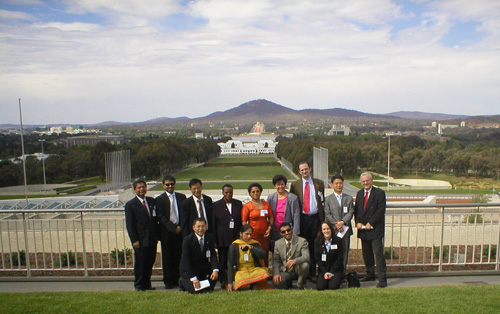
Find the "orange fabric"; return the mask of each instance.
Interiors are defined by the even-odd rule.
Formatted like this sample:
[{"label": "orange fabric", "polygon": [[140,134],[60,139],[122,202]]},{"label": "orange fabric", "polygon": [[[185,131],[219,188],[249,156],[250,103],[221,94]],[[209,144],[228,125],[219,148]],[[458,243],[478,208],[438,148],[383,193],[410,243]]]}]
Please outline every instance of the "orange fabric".
[{"label": "orange fabric", "polygon": [[[269,251],[270,240],[270,236],[264,237],[265,232],[267,231],[268,225],[268,218],[274,218],[271,208],[269,203],[261,199],[263,205],[263,209],[267,209],[267,213],[265,216],[261,216],[261,210],[255,208],[254,204],[250,201],[246,203],[243,207],[241,212],[242,222],[246,223],[247,220],[249,224],[253,229],[252,238],[258,241],[265,252],[268,253]],[[265,263],[267,266],[267,259]]]}]

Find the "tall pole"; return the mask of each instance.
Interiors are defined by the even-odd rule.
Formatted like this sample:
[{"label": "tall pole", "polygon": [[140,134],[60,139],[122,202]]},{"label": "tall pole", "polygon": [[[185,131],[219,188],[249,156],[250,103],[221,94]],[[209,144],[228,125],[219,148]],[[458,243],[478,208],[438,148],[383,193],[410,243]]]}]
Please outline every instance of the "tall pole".
[{"label": "tall pole", "polygon": [[388,149],[387,166],[387,191],[391,190],[390,189],[389,181],[390,173],[390,139],[391,137],[389,133],[388,136]]},{"label": "tall pole", "polygon": [[47,196],[46,180],[45,163],[44,145],[45,139],[40,139],[39,142],[41,142],[42,153],[42,157],[43,173],[44,186],[45,196]]},{"label": "tall pole", "polygon": [[21,102],[21,98],[19,98],[19,107],[20,119],[21,135],[21,139],[22,157],[23,167],[24,183],[24,187],[26,203],[26,207],[28,207],[27,185],[26,167],[25,162],[25,158],[24,143],[23,134],[24,132],[22,118]]}]

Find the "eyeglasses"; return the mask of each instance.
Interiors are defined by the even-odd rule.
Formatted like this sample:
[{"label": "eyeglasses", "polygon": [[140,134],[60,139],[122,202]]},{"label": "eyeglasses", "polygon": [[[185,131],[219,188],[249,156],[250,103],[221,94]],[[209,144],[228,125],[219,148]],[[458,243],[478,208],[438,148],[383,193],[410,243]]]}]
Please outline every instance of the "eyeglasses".
[{"label": "eyeglasses", "polygon": [[289,229],[281,230],[280,231],[281,234],[285,234],[290,232],[293,230],[291,228],[287,228]]},{"label": "eyeglasses", "polygon": [[174,183],[165,183],[164,186],[173,186],[176,184]]}]

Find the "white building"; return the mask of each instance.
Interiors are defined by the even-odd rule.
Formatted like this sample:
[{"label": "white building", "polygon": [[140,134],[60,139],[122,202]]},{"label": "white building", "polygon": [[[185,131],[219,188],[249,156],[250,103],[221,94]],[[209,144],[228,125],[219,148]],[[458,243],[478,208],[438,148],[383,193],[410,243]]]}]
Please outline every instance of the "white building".
[{"label": "white building", "polygon": [[349,136],[351,133],[350,127],[342,125],[340,126],[333,125],[331,129],[327,132],[327,135],[331,136],[336,135],[340,135]]},{"label": "white building", "polygon": [[257,137],[256,136],[257,140],[252,142],[251,137],[247,136],[244,140],[240,139],[230,140],[225,143],[218,143],[221,149],[221,155],[249,155],[270,154],[274,154],[275,148],[278,143],[273,140],[275,139],[257,139],[261,137]]}]

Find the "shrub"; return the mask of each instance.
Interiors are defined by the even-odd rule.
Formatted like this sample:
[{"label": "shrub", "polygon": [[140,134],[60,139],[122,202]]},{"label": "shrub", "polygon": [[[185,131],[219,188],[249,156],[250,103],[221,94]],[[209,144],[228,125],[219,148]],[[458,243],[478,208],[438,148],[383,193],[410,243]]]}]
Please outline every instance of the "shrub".
[{"label": "shrub", "polygon": [[397,259],[399,257],[393,247],[387,247],[389,248],[385,248],[384,253],[385,259]]},{"label": "shrub", "polygon": [[112,259],[116,261],[117,257],[118,259],[118,264],[123,265],[125,264],[125,260],[130,257],[131,257],[132,253],[132,249],[129,248],[125,249],[119,250],[116,248],[110,252],[110,255]]},{"label": "shrub", "polygon": [[12,259],[12,266],[19,266],[19,262],[22,265],[26,265],[26,255],[25,250],[20,250],[22,251],[11,253]]},{"label": "shrub", "polygon": [[490,253],[491,258],[492,258],[496,257],[497,249],[497,247],[493,245],[489,245],[484,247],[483,248],[483,256],[488,256],[488,250]]},{"label": "shrub", "polygon": [[55,265],[64,267],[67,266],[72,266],[76,264],[76,262],[75,253],[70,250],[69,252],[60,254],[60,261],[58,260],[55,261]]},{"label": "shrub", "polygon": [[[446,260],[448,257],[449,251],[449,247],[447,246],[443,246],[442,256],[443,260]],[[440,254],[440,248],[435,246],[433,246],[433,251],[435,259],[437,259],[438,261]]]},{"label": "shrub", "polygon": [[478,223],[482,223],[483,221],[483,216],[480,212],[479,208],[475,208],[472,214],[469,214],[465,215],[462,222],[465,223],[473,224]]}]

